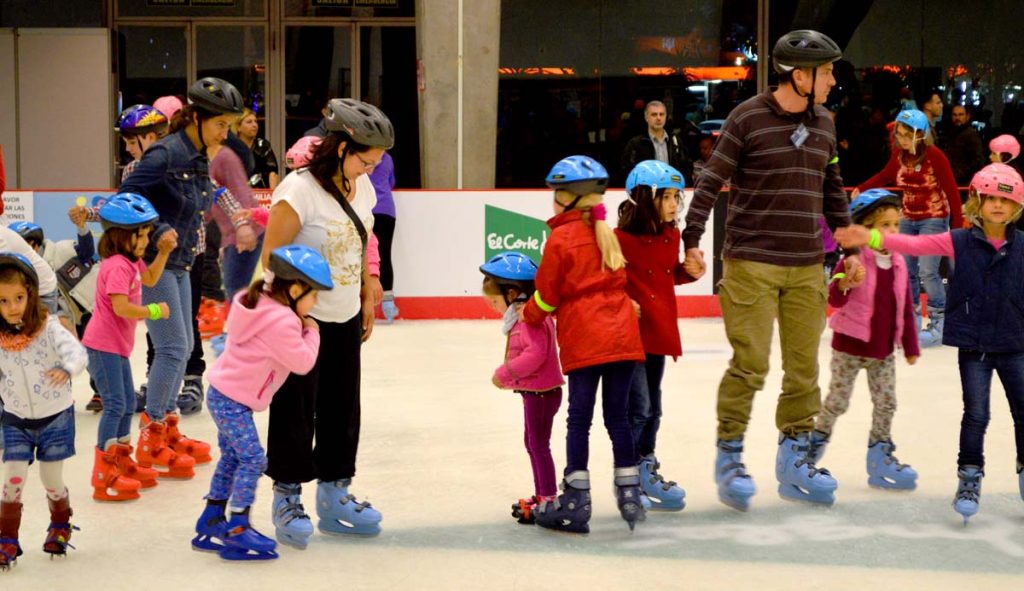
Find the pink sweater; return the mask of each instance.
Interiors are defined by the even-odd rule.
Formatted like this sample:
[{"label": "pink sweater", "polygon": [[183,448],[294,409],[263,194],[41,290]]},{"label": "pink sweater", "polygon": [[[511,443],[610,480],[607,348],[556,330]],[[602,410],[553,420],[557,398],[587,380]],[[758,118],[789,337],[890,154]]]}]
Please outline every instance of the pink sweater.
[{"label": "pink sweater", "polygon": [[256,411],[264,410],[290,373],[304,375],[312,369],[317,359],[320,341],[319,331],[303,327],[300,319],[290,308],[266,296],[261,297],[255,308],[249,309],[238,302],[247,293],[243,291],[236,295],[226,326],[227,338],[225,349],[207,374],[210,384],[227,397]]},{"label": "pink sweater", "polygon": [[[942,234],[926,235],[915,235],[889,234],[884,237],[882,246],[887,250],[913,256],[927,256],[931,255],[946,256],[955,259],[955,254],[951,234],[947,232]],[[1005,244],[1005,239],[993,239],[988,239],[997,251]]]},{"label": "pink sweater", "polygon": [[560,386],[564,383],[557,353],[554,321],[549,315],[541,324],[533,325],[518,321],[509,332],[504,364],[497,369],[495,374],[505,387],[509,389],[536,392],[543,392]]}]

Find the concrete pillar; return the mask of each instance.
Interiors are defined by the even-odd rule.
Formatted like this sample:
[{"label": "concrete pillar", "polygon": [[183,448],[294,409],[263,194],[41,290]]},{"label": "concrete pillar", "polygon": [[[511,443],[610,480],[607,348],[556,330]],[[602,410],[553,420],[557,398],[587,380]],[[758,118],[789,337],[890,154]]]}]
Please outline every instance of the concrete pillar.
[{"label": "concrete pillar", "polygon": [[[416,5],[416,26],[418,69],[422,188],[457,188],[458,94],[459,0],[417,0]],[[497,98],[500,36],[500,0],[463,0],[462,172],[463,188],[494,188],[495,174],[497,121]]]}]

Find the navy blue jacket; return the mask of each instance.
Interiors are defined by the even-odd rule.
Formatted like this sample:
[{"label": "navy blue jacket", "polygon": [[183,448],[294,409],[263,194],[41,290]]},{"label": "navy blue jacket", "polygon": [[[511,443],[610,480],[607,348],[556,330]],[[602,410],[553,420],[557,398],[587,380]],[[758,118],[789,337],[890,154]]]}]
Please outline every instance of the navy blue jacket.
[{"label": "navy blue jacket", "polygon": [[[197,253],[198,230],[203,223],[203,216],[213,204],[213,189],[208,171],[208,160],[204,154],[196,150],[184,129],[159,140],[147,149],[139,163],[122,184],[119,191],[139,193],[149,200],[160,215],[160,222],[176,230],[178,237],[178,246],[169,256],[166,268],[189,271]],[[155,246],[158,233],[154,233],[144,258],[147,262],[151,262],[157,253]]]},{"label": "navy blue jacket", "polygon": [[955,267],[946,304],[946,316],[943,334],[943,344],[967,350],[998,353],[1024,352],[1024,232],[1011,228],[1007,228],[1007,242],[997,251],[988,240],[981,228],[975,227],[970,229],[958,229],[951,232],[955,257]]}]

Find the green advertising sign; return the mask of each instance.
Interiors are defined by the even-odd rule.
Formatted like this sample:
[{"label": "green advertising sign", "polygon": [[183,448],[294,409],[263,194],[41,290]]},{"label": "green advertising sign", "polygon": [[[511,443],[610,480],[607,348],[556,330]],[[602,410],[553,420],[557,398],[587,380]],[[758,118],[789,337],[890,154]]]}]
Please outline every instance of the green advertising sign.
[{"label": "green advertising sign", "polygon": [[485,261],[499,253],[509,251],[518,251],[530,257],[535,263],[539,264],[544,246],[549,235],[550,229],[544,221],[528,216],[485,204]]}]

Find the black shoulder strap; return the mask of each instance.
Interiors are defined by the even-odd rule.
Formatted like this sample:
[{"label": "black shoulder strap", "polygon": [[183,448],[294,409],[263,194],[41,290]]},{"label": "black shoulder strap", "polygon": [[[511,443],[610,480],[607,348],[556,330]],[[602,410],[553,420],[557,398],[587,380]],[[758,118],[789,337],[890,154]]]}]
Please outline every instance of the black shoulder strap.
[{"label": "black shoulder strap", "polygon": [[[332,191],[328,191],[339,204],[347,215],[352,221],[360,237],[364,256],[366,255],[368,244],[368,233],[365,226],[362,222],[358,215],[354,210],[348,200]],[[308,169],[300,169],[299,174],[310,174]]]}]

